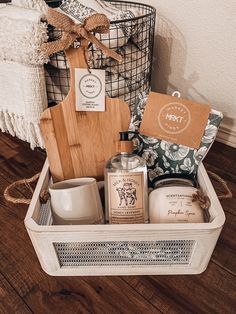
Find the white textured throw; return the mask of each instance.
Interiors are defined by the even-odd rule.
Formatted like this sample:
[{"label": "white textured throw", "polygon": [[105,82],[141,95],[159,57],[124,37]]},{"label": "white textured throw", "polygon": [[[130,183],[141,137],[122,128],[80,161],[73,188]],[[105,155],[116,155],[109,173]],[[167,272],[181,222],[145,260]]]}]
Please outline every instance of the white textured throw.
[{"label": "white textured throw", "polygon": [[28,8],[37,10],[43,13],[46,13],[48,7],[45,1],[43,0],[13,0],[11,1],[13,5],[25,8]]},{"label": "white textured throw", "polygon": [[36,65],[43,64],[48,61],[41,56],[40,49],[41,44],[47,41],[47,24],[42,22],[44,15],[40,12],[36,10],[27,9],[10,5],[5,6],[7,7],[0,8],[0,60],[14,61],[30,65]]},{"label": "white textured throw", "polygon": [[43,147],[43,144],[38,124],[40,115],[46,107],[47,101],[45,89],[44,72],[43,66],[33,67],[14,62],[4,62],[0,61],[0,100],[1,98],[0,107],[0,129],[4,132],[9,132],[12,136],[16,136],[21,139],[30,143],[32,149],[38,146]]},{"label": "white textured throw", "polygon": [[42,42],[46,41],[46,25],[41,22],[42,14],[41,12],[34,10],[22,8],[11,5],[0,8],[0,130],[4,132],[9,132],[12,136],[16,136],[22,140],[29,142],[32,149],[36,147],[43,147],[43,143],[40,132],[39,125],[40,115],[47,106],[47,102],[45,82],[44,69],[42,63],[45,61],[40,57],[39,48]]}]

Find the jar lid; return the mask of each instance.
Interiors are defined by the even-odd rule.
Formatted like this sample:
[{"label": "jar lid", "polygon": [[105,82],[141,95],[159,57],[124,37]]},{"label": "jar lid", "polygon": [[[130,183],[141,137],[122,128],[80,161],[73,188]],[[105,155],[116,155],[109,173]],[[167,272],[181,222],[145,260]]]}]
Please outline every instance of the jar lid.
[{"label": "jar lid", "polygon": [[153,181],[153,185],[155,188],[167,185],[177,186],[175,185],[182,186],[180,185],[187,186],[191,186],[195,187],[196,185],[196,179],[189,175],[185,174],[167,174],[156,177]]}]

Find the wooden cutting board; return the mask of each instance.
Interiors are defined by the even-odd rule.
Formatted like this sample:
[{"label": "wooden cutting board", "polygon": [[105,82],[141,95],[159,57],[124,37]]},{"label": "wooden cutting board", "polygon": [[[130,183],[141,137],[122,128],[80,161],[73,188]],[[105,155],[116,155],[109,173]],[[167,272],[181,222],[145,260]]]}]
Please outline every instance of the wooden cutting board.
[{"label": "wooden cutting board", "polygon": [[89,176],[101,179],[104,174],[104,167],[105,163],[110,157],[116,153],[116,143],[119,139],[119,132],[128,130],[130,119],[130,113],[128,105],[120,99],[114,99],[106,97],[106,112],[75,112],[75,68],[88,68],[84,57],[86,48],[81,47],[77,49],[71,48],[66,51],[66,55],[70,65],[71,81],[69,94],[61,103],[44,111],[41,116],[40,125],[49,161],[50,170],[54,181],[59,181],[76,177]]}]

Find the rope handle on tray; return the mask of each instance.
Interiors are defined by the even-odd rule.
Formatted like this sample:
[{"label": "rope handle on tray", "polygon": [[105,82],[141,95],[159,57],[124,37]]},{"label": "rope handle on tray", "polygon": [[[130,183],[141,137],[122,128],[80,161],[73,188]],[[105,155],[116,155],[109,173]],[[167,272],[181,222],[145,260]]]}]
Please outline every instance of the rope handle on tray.
[{"label": "rope handle on tray", "polygon": [[[29,205],[31,201],[31,199],[23,198],[18,198],[14,197],[11,195],[11,191],[12,191],[18,187],[24,185],[29,189],[33,196],[33,192],[34,192],[30,184],[37,181],[40,175],[40,172],[38,173],[32,177],[27,179],[22,179],[14,182],[7,187],[4,192],[4,198],[8,201],[14,204],[25,204]],[[40,194],[40,202],[42,203],[46,203],[49,198],[49,192],[48,192],[44,190]]]},{"label": "rope handle on tray", "polygon": [[[29,205],[31,201],[31,199],[23,198],[17,198],[12,196],[10,192],[18,187],[22,185],[25,185],[31,192],[33,196],[33,190],[30,184],[38,180],[39,176],[40,176],[40,172],[38,173],[32,177],[27,179],[22,179],[14,182],[7,187],[4,192],[4,198],[8,201],[14,204],[25,204]],[[225,194],[222,194],[217,197],[220,199],[227,199],[232,198],[232,193],[227,184],[225,180],[215,173],[211,171],[208,171],[209,176],[210,176],[217,181],[222,185],[226,192]],[[195,198],[195,200],[199,201],[199,203],[202,203],[204,207],[208,201],[207,196],[204,196],[202,192],[199,189],[199,192]],[[50,195],[48,191],[44,190],[40,193],[40,199],[41,203],[46,203],[50,197]]]},{"label": "rope handle on tray", "polygon": [[221,177],[215,173],[211,171],[207,171],[207,172],[211,178],[212,177],[215,180],[219,182],[222,185],[226,192],[225,194],[217,195],[219,199],[227,199],[232,198],[232,193],[227,184],[225,180]]}]

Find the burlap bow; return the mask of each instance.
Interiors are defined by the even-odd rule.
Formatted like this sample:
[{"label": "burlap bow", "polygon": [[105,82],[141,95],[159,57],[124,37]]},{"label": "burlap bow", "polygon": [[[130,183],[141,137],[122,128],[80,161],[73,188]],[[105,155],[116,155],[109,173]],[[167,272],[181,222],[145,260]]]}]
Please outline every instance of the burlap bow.
[{"label": "burlap bow", "polygon": [[94,44],[98,48],[102,50],[104,54],[120,62],[122,59],[122,57],[114,51],[111,50],[99,41],[92,33],[98,33],[103,34],[109,32],[110,23],[107,17],[103,14],[95,14],[85,19],[84,24],[76,24],[72,19],[65,15],[49,7],[46,16],[47,20],[49,24],[62,30],[63,34],[61,38],[55,41],[45,43],[41,45],[42,54],[46,57],[56,52],[68,49],[72,45],[76,39],[85,39]]}]

